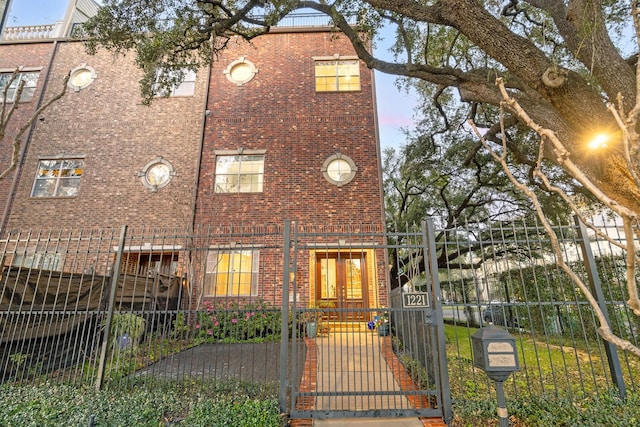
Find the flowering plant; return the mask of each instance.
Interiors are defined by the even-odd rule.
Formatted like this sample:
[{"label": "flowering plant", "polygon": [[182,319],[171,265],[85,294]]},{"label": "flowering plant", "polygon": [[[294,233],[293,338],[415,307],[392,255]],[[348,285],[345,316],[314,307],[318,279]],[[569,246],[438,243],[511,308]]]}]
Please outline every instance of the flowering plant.
[{"label": "flowering plant", "polygon": [[378,312],[378,316],[375,316],[375,321],[376,327],[381,326],[388,323],[389,321],[388,317],[388,313],[385,311],[381,311],[383,312]]},{"label": "flowering plant", "polygon": [[275,341],[280,340],[281,314],[279,308],[270,306],[264,302],[225,301],[219,302],[203,301],[205,310],[197,312],[195,327],[195,337],[197,342],[210,342]]}]

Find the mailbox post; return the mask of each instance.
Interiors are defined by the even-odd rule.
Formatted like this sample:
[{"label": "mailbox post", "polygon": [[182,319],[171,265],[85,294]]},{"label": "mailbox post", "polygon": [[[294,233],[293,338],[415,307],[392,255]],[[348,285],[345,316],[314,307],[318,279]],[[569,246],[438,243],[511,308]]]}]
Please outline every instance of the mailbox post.
[{"label": "mailbox post", "polygon": [[520,370],[518,357],[515,344],[515,338],[504,329],[490,325],[475,332],[472,336],[473,358],[474,366],[486,372],[490,379],[494,380],[497,394],[497,412],[500,423],[500,427],[508,427],[509,423],[504,392],[504,382],[512,372]]}]

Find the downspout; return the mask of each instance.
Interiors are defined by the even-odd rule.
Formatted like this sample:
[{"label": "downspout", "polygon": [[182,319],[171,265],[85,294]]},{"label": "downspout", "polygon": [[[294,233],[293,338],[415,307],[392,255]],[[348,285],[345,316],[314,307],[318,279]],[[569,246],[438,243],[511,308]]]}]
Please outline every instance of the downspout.
[{"label": "downspout", "polygon": [[[380,185],[379,194],[381,205],[381,216],[383,231],[383,242],[385,248],[388,245],[385,209],[384,186],[382,168],[382,161],[378,114],[376,90],[375,78],[375,74],[374,70],[371,70],[372,92],[372,96],[374,111],[374,125],[376,146],[378,177]],[[384,279],[387,296],[386,294],[387,301],[384,303],[391,306],[391,281],[389,265],[389,255],[387,249],[384,252],[384,267],[385,275]],[[377,304],[380,305],[380,283],[375,283],[377,299],[378,299]]]},{"label": "downspout", "polygon": [[[200,140],[197,157],[195,172],[195,177],[191,203],[192,208],[191,213],[191,218],[190,231],[193,235],[195,230],[196,211],[196,207],[199,185],[199,180],[202,164],[202,159],[204,143],[205,131],[207,124],[207,110],[210,91],[211,65],[209,65],[207,71],[206,86],[203,109],[202,110],[202,123],[200,135]],[[195,310],[200,309],[200,303],[202,299],[202,295],[200,295],[196,299],[195,306]],[[192,307],[193,300],[192,289],[189,292],[188,306]],[[189,257],[192,257],[192,251],[187,251]],[[194,259],[189,259],[186,263],[190,264]],[[201,289],[204,289],[203,285],[201,284]],[[193,277],[189,277],[189,279],[193,279]]]},{"label": "downspout", "polygon": [[192,205],[191,220],[191,229],[193,230],[195,226],[196,214],[196,205],[199,186],[199,179],[201,171],[205,131],[207,124],[207,110],[210,92],[211,81],[210,83],[212,64],[208,66],[207,72],[206,89],[204,100],[204,104],[202,112],[202,123],[200,135],[200,143],[198,151],[196,166],[196,172],[191,204]]},{"label": "downspout", "polygon": [[[36,119],[29,128],[15,169],[11,186],[6,206],[5,207],[0,224],[0,232],[4,232],[7,224],[17,189],[18,182],[20,178],[21,171],[37,120]],[[47,89],[51,73],[51,67],[57,52],[58,40],[54,40],[53,43],[52,52],[48,63],[43,85],[36,105],[32,112],[35,112],[41,106]]]},{"label": "downspout", "polygon": [[9,11],[11,8],[12,0],[7,0],[3,11],[2,12],[2,16],[0,16],[0,40],[2,40],[2,36],[9,16]]},{"label": "downspout", "polygon": [[374,70],[371,70],[372,92],[372,96],[374,112],[374,126],[376,145],[376,151],[378,167],[378,177],[380,184],[380,193],[381,207],[382,223],[386,230],[385,200],[384,197],[384,186],[382,168],[382,158],[378,114],[376,90],[375,78],[375,74]]}]

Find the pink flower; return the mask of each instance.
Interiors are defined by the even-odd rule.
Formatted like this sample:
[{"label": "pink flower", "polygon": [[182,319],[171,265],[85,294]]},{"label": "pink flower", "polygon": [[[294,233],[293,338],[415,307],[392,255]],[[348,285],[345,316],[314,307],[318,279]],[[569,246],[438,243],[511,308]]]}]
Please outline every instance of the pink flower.
[{"label": "pink flower", "polygon": [[248,313],[245,313],[246,318],[249,319],[247,318],[251,317],[251,314],[247,312]]},{"label": "pink flower", "polygon": [[219,326],[219,322],[215,321],[214,324],[214,326],[217,326],[215,327]]},{"label": "pink flower", "polygon": [[235,318],[234,318],[232,319],[232,323],[235,323],[233,324],[237,323],[237,319]]},{"label": "pink flower", "polygon": [[208,335],[213,335],[213,331],[210,329],[208,329],[207,332]]},{"label": "pink flower", "polygon": [[195,329],[200,329],[201,328],[201,324],[200,323],[196,323],[195,327],[197,328]]}]

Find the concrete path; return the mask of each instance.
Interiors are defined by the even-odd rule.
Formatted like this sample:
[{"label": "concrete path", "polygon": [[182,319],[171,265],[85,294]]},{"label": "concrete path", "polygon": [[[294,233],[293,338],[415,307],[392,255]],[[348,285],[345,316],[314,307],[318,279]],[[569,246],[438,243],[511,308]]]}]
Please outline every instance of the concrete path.
[{"label": "concrete path", "polygon": [[342,426],[357,427],[424,427],[424,424],[417,418],[370,418],[366,419],[350,418],[348,419],[338,419],[314,420],[313,426],[322,427],[338,427]]},{"label": "concrete path", "polygon": [[[382,338],[373,333],[333,333],[315,340],[317,348],[317,392],[337,392],[338,396],[321,396],[316,399],[316,409],[321,410],[371,411],[385,409],[408,409],[413,408],[407,397],[401,394],[395,395],[376,395],[376,392],[401,392],[402,388],[393,374],[380,350]],[[401,427],[423,427],[423,423],[417,418],[359,418],[337,419],[313,419],[313,426],[321,427],[340,426],[386,427],[390,425]]]}]

